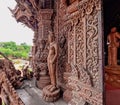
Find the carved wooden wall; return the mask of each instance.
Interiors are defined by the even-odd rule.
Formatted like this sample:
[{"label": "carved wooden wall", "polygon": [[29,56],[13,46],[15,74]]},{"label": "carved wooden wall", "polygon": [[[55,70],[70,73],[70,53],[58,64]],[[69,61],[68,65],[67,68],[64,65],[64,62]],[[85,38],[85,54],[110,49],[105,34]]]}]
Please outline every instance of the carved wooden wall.
[{"label": "carved wooden wall", "polygon": [[[101,0],[57,0],[55,1],[54,2],[54,6],[51,10],[51,8],[47,9],[43,8],[38,5],[35,8],[33,4],[29,9],[29,5],[25,10],[26,11],[22,11],[20,7],[18,9],[19,12],[15,12],[18,10],[13,11],[14,14],[16,19],[24,23],[29,27],[35,32],[34,40],[33,53],[33,68],[38,75],[41,71],[41,67],[39,67],[41,63],[46,63],[47,54],[41,58],[41,59],[46,61],[44,62],[40,61],[40,58],[39,58],[41,54],[44,54],[48,52],[46,48],[44,50],[40,51],[39,52],[39,47],[42,45],[46,45],[47,43],[47,38],[48,32],[49,30],[53,30],[55,34],[55,36],[59,46],[59,53],[57,65],[57,76],[58,84],[63,90],[70,89],[72,96],[71,95],[71,100],[69,100],[69,105],[84,105],[86,102],[92,105],[102,105],[103,88],[102,83],[103,83],[102,78],[102,30],[101,26],[102,22],[101,17]],[[66,83],[64,75],[66,72],[71,75],[67,78],[67,84],[69,88],[66,88]],[[45,42],[45,44],[40,44],[42,38]],[[31,13],[34,18],[31,21]],[[23,12],[27,12],[26,14],[26,18],[24,18],[25,13]],[[22,3],[22,4],[25,8],[27,6]],[[31,0],[31,3],[33,3],[33,0]],[[69,66],[67,65],[71,65],[71,69]]]},{"label": "carved wooden wall", "polygon": [[102,105],[103,90],[102,81],[102,53],[102,29],[101,24],[102,26],[101,13],[101,1],[99,0],[84,0],[80,1],[78,0],[74,1],[71,5],[67,6],[65,0],[61,0],[59,4],[58,14],[59,20],[58,24],[59,28],[58,37],[58,42],[60,46],[64,39],[66,40],[63,47],[59,46],[59,54],[58,63],[59,69],[58,67],[59,74],[58,72],[60,82],[64,83],[62,79],[64,78],[62,74],[66,71],[65,64],[67,63],[71,64],[72,70],[70,70],[72,77],[71,75],[68,79],[68,84],[72,89],[72,100],[68,103],[70,103],[70,105],[76,104],[74,105],[83,104],[83,105],[87,102],[92,105]]}]

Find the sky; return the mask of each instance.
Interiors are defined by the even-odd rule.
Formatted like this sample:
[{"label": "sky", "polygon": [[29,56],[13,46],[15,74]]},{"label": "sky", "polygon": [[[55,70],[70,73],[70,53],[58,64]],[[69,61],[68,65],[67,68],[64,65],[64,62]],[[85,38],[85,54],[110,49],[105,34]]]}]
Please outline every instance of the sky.
[{"label": "sky", "polygon": [[15,0],[0,0],[0,42],[4,42],[13,41],[17,43],[17,44],[24,43],[24,42],[28,44],[28,45],[32,45],[33,33],[33,31],[26,26],[21,23],[17,23],[15,19],[12,15],[12,14],[8,8],[9,6],[12,10],[14,8],[16,4]]}]

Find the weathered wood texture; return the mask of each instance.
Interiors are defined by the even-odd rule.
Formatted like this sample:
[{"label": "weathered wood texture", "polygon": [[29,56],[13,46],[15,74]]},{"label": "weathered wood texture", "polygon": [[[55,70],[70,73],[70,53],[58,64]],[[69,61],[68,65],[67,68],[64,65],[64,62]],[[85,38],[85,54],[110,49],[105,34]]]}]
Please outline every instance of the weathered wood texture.
[{"label": "weathered wood texture", "polygon": [[24,105],[18,95],[15,90],[15,88],[20,88],[21,84],[22,86],[22,81],[20,79],[20,75],[16,73],[18,72],[16,71],[14,66],[10,60],[4,56],[5,59],[0,59],[0,96],[6,105]]},{"label": "weathered wood texture", "polygon": [[7,76],[4,71],[2,72],[0,72],[0,77],[1,77],[0,79],[0,83],[1,87],[0,85],[1,92],[0,90],[0,95],[3,101],[6,105],[24,105],[22,101],[16,92],[13,86],[9,80]]}]

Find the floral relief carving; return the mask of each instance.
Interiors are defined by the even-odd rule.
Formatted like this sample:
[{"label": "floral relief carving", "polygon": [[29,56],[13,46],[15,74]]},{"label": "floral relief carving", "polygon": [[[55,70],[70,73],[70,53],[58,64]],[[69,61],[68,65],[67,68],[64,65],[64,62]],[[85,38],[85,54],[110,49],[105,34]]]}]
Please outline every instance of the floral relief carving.
[{"label": "floral relief carving", "polygon": [[98,28],[99,21],[98,21],[100,9],[101,9],[101,5],[99,0],[81,0],[79,3],[78,7],[79,15],[78,22],[76,21],[77,24],[73,27],[75,30],[75,39],[74,43],[73,43],[76,50],[74,51],[75,55],[73,61],[75,58],[76,62],[76,65],[74,65],[74,63],[71,64],[72,68],[72,72],[71,70],[72,76],[70,76],[68,80],[68,84],[72,89],[72,98],[70,102],[69,101],[69,105],[73,105],[73,104],[77,105],[82,104],[80,105],[85,105],[86,102],[92,105],[102,105],[102,92],[100,89],[100,84],[99,86],[100,81],[99,70],[99,53],[98,46],[99,48],[98,37],[99,26]]},{"label": "floral relief carving", "polygon": [[65,65],[67,61],[68,63],[68,39],[67,41],[68,35],[67,37],[68,34],[67,29],[68,31],[68,26],[70,26],[66,24],[65,26],[61,27],[60,32],[58,36],[58,41],[59,49],[58,64],[58,78],[59,82],[63,84],[64,85],[65,85],[64,82],[63,78],[63,74],[66,70],[66,65]]},{"label": "floral relief carving", "polygon": [[68,63],[71,63],[75,61],[73,61],[74,57],[74,48],[75,50],[74,45],[74,39],[75,37],[74,33],[74,29],[72,25],[71,28],[68,33]]},{"label": "floral relief carving", "polygon": [[78,5],[78,9],[80,13],[80,17],[84,17],[86,15],[90,15],[93,11],[94,9],[99,10],[101,10],[101,0],[84,0],[80,1]]},{"label": "floral relief carving", "polygon": [[75,39],[75,43],[76,55],[75,53],[76,60],[76,64],[83,65],[84,65],[85,60],[84,56],[85,57],[84,55],[85,51],[84,40],[85,42],[84,37],[85,39],[84,28],[84,21],[80,20],[79,21],[75,27],[75,32],[76,34]]},{"label": "floral relief carving", "polygon": [[87,59],[86,64],[87,64],[86,66],[90,73],[92,77],[93,82],[93,86],[97,88],[99,88],[99,68],[98,70],[99,65],[97,64],[99,64],[98,47],[98,17],[97,13],[98,15],[97,11],[93,11],[95,12],[91,15],[87,16],[87,30],[86,28],[87,32],[86,34],[87,38],[87,57],[86,61]]},{"label": "floral relief carving", "polygon": [[98,67],[99,62],[98,45],[98,12],[101,8],[101,4],[100,0],[81,0],[78,5],[79,17],[79,21],[75,28],[75,42],[76,52],[77,52],[75,56],[76,58],[76,64],[84,65],[85,69],[87,66],[87,69],[89,72],[91,76],[93,87],[99,87],[99,71]]}]

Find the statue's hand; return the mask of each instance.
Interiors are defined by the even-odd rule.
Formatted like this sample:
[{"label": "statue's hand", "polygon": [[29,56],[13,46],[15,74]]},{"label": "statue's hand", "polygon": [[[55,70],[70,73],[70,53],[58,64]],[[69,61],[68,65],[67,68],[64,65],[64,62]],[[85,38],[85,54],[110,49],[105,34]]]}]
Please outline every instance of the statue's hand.
[{"label": "statue's hand", "polygon": [[51,63],[53,63],[51,62],[53,61],[48,59],[48,62]]},{"label": "statue's hand", "polygon": [[53,60],[50,60],[50,63],[53,63]]},{"label": "statue's hand", "polygon": [[53,63],[52,64],[56,61],[53,59],[49,61],[51,62],[49,63]]}]

